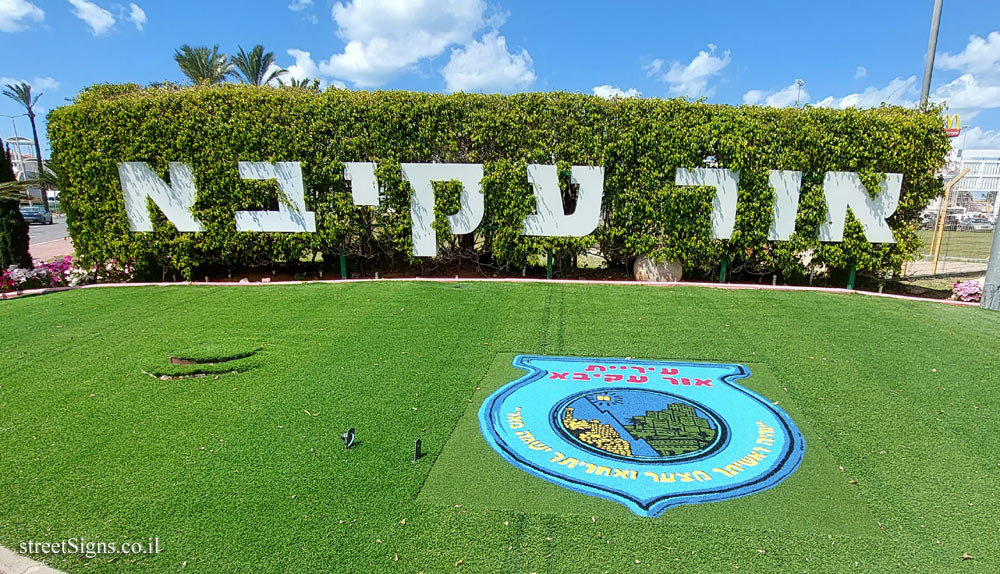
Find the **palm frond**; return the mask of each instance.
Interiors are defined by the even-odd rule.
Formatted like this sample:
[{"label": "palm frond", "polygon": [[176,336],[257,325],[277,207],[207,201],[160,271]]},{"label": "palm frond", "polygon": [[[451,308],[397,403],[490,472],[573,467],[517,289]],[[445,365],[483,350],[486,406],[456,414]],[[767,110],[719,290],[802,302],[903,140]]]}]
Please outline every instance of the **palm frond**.
[{"label": "palm frond", "polygon": [[6,84],[6,89],[3,90],[3,95],[17,102],[26,109],[29,116],[34,117],[34,113],[33,109],[38,100],[43,94],[40,93],[32,97],[32,86],[26,82],[21,82],[17,84]]},{"label": "palm frond", "polygon": [[218,52],[218,45],[213,46],[210,50],[207,46],[192,47],[186,44],[175,51],[174,58],[181,70],[194,85],[218,84],[223,82],[227,76],[232,74],[233,68],[226,55]]},{"label": "palm frond", "polygon": [[280,69],[276,66],[273,52],[264,52],[263,46],[259,44],[247,52],[239,46],[239,53],[232,57],[231,64],[243,83],[255,85],[265,85],[287,73],[287,70]]}]

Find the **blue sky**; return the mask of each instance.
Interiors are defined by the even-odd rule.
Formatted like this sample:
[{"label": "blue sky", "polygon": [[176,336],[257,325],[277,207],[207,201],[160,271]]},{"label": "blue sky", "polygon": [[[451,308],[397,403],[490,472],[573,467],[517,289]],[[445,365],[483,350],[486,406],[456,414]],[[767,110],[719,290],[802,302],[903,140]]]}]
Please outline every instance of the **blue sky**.
[{"label": "blue sky", "polygon": [[[107,0],[0,0],[0,83],[25,80],[43,93],[40,112],[63,104],[83,87],[96,83],[186,81],[172,58],[179,45],[218,45],[226,54],[261,43],[296,77],[319,77],[324,84],[359,89],[403,89],[434,92],[467,91],[505,92],[554,90],[649,97],[703,97],[711,103],[787,106],[796,102],[838,107],[878,105],[882,101],[913,106],[919,99],[933,0],[806,2],[800,1],[634,2],[483,0],[319,0],[233,1],[145,0],[114,2]],[[1000,148],[1000,3],[993,0],[945,0],[931,98],[946,101],[963,116],[964,146]],[[0,97],[0,114],[22,114],[16,103]],[[0,137],[13,136],[10,118],[0,117]],[[19,135],[29,132],[27,118],[16,118]],[[805,82],[800,92],[795,79]]]}]

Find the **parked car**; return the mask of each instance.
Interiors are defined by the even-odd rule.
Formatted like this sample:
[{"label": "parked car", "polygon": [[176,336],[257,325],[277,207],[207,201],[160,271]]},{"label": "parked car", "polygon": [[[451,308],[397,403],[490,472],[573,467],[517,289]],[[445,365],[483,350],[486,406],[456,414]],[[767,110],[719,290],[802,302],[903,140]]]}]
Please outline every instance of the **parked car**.
[{"label": "parked car", "polygon": [[985,217],[967,217],[961,221],[956,231],[990,232],[994,230],[995,224]]},{"label": "parked car", "polygon": [[27,223],[52,224],[53,222],[53,217],[50,211],[41,206],[20,206],[20,212]]}]

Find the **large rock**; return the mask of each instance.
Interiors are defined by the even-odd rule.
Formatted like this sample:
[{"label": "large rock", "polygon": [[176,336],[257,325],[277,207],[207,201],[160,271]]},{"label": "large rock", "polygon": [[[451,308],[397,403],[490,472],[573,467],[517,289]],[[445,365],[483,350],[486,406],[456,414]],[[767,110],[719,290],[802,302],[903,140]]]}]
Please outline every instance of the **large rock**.
[{"label": "large rock", "polygon": [[639,256],[636,260],[634,266],[634,276],[637,281],[648,282],[673,282],[680,281],[682,276],[682,266],[679,262],[673,261],[664,261],[659,263],[647,256]]}]

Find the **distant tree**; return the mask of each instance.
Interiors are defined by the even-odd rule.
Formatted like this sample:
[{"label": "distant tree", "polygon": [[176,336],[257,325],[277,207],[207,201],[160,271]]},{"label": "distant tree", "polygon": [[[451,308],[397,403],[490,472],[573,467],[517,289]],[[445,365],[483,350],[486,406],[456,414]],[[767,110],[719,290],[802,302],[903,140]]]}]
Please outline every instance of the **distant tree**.
[{"label": "distant tree", "polygon": [[[26,110],[28,115],[33,135],[39,176],[44,173],[39,141],[35,119],[34,107],[38,100],[43,94],[40,93],[32,97],[32,86],[25,81],[15,85],[7,84],[3,94],[22,105]],[[45,186],[43,184],[42,191],[42,201],[44,206],[47,211],[49,210],[49,204]]]},{"label": "distant tree", "polygon": [[16,180],[11,161],[10,149],[8,144],[5,151],[1,146],[0,149],[0,183],[4,183],[14,181]]},{"label": "distant tree", "polygon": [[[32,268],[32,262],[29,252],[29,244],[28,227],[19,210],[18,195],[0,190],[0,271],[6,270],[11,265],[24,268]],[[16,181],[10,161],[9,149],[6,151],[0,146],[0,185]]]},{"label": "distant tree", "polygon": [[279,83],[283,86],[287,87],[300,88],[308,90],[317,93],[321,92],[319,79],[312,78],[314,79],[306,78],[300,79],[290,78],[289,83],[285,84],[284,80],[279,79]]},{"label": "distant tree", "polygon": [[279,79],[283,75],[289,72],[276,66],[273,52],[264,52],[263,45],[257,44],[248,54],[239,46],[239,53],[231,58],[231,64],[237,77],[241,77],[241,82],[260,86],[267,84],[273,80]]},{"label": "distant tree", "polygon": [[225,54],[219,53],[217,44],[210,49],[206,46],[192,47],[186,44],[175,51],[174,58],[181,70],[194,85],[208,85],[221,83],[232,73],[233,67]]}]

